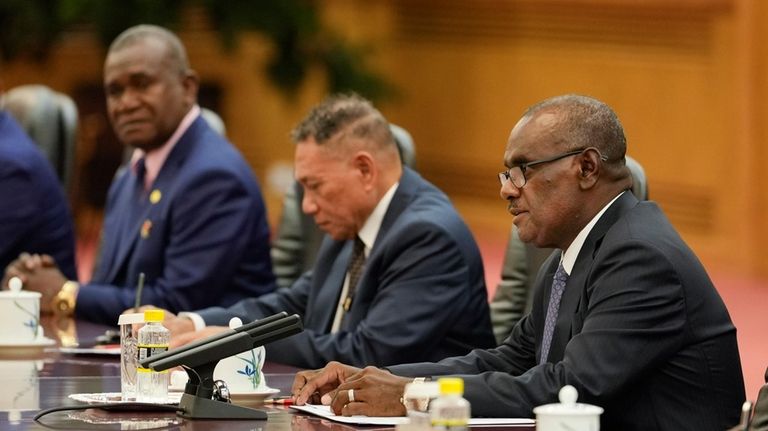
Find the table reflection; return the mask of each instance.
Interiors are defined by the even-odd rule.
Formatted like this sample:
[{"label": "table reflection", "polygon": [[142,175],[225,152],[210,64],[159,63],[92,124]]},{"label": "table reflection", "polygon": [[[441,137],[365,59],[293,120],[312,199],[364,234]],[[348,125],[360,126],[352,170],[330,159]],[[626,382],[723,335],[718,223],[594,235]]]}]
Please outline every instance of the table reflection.
[{"label": "table reflection", "polygon": [[[192,431],[204,430],[241,431],[363,431],[393,430],[393,427],[357,427],[303,414],[282,406],[265,406],[252,400],[234,400],[235,404],[266,410],[269,420],[189,420],[181,418],[170,412],[107,411],[99,409],[73,410],[52,413],[40,419],[43,425],[35,423],[32,418],[40,410],[64,406],[82,406],[82,404],[69,398],[70,394],[120,392],[120,365],[118,356],[61,354],[56,347],[38,351],[33,359],[0,359],[0,382],[4,386],[0,396],[0,429],[48,429],[127,430],[162,429]],[[49,317],[42,321],[47,337],[54,338],[59,346],[90,345],[96,337],[113,328],[69,319],[55,320]],[[276,396],[288,395],[297,369],[293,367],[270,362],[268,356],[264,368],[267,386],[281,390]],[[507,431],[511,428],[497,427],[482,431]],[[513,428],[517,430],[534,430],[533,426]]]},{"label": "table reflection", "polygon": [[20,423],[22,411],[36,411],[40,409],[38,372],[43,368],[43,362],[38,360],[0,360],[0,382],[2,382],[2,390],[0,390],[0,411],[7,412],[8,421],[12,424]]}]

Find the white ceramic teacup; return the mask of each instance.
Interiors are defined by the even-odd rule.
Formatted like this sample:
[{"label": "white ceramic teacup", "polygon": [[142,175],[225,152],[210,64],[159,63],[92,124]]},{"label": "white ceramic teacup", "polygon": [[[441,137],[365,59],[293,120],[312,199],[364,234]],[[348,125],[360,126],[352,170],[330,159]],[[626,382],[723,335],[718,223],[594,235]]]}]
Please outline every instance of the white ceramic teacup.
[{"label": "white ceramic teacup", "polygon": [[220,360],[214,371],[214,380],[223,380],[226,384],[231,394],[243,394],[263,391],[267,389],[265,378],[262,370],[265,358],[265,349],[262,345],[258,347],[224,359]]},{"label": "white ceramic teacup", "polygon": [[570,385],[566,385],[558,392],[560,403],[548,404],[534,408],[533,411],[536,416],[536,427],[537,431],[599,431],[600,425],[600,416],[603,412],[603,408],[589,404],[577,403],[578,393],[576,389]]},{"label": "white ceramic teacup", "polygon": [[19,290],[5,290],[0,292],[0,328],[4,328],[0,333],[0,344],[9,345],[26,345],[34,343],[43,337],[43,332],[40,326],[40,303],[41,293]]},{"label": "white ceramic teacup", "polygon": [[[231,394],[244,394],[258,392],[262,392],[268,389],[262,369],[265,361],[266,352],[263,346],[258,347],[223,359],[221,359],[214,370],[214,380],[224,380]],[[234,329],[242,325],[240,318],[233,318],[229,324],[230,328]]]}]

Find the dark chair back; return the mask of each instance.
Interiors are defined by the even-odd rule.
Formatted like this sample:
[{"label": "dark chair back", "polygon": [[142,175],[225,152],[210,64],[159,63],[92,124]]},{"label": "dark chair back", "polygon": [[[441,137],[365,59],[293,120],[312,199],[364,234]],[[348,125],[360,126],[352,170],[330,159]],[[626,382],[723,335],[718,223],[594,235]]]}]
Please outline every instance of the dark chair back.
[{"label": "dark chair back", "polygon": [[24,85],[13,88],[6,93],[4,98],[6,110],[13,115],[32,139],[36,142],[53,166],[65,189],[70,193],[72,185],[75,166],[75,153],[78,118],[77,108],[70,97],[42,85]]}]

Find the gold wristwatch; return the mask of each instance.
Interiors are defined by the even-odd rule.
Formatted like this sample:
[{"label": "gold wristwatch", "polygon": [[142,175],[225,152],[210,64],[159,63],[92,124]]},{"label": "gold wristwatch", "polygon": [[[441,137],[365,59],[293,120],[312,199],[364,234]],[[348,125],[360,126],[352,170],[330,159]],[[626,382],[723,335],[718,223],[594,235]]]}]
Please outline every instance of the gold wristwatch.
[{"label": "gold wristwatch", "polygon": [[68,280],[63,285],[59,291],[52,300],[51,305],[52,310],[55,315],[67,317],[71,316],[74,312],[76,301],[77,293],[79,289],[79,283],[74,281]]}]

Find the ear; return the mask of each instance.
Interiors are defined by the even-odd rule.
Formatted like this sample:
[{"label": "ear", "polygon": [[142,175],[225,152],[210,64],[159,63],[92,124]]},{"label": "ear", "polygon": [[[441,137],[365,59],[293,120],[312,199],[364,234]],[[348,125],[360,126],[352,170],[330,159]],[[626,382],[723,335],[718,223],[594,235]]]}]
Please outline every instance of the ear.
[{"label": "ear", "polygon": [[582,189],[588,189],[594,187],[600,176],[601,165],[600,160],[600,156],[597,151],[587,150],[579,156],[580,163],[579,166],[580,171],[579,176],[579,184]]},{"label": "ear", "polygon": [[371,154],[366,151],[358,151],[354,156],[352,160],[353,169],[355,169],[360,177],[364,186],[367,190],[373,187],[375,181],[378,173],[376,164]]},{"label": "ear", "polygon": [[199,87],[199,80],[198,76],[195,72],[190,70],[186,74],[182,79],[182,84],[185,93],[185,97],[190,105],[196,103]]}]

